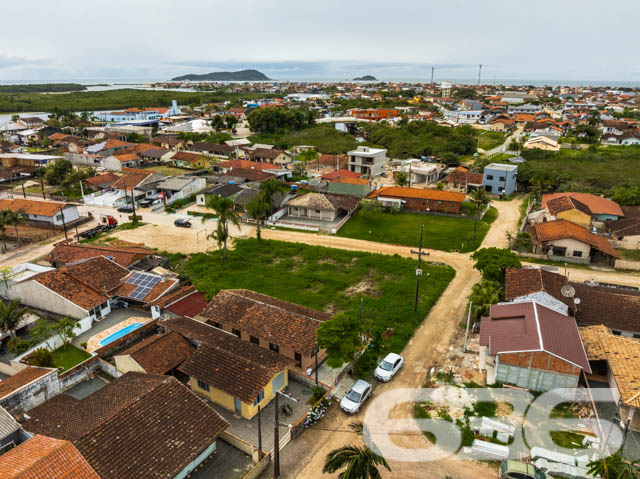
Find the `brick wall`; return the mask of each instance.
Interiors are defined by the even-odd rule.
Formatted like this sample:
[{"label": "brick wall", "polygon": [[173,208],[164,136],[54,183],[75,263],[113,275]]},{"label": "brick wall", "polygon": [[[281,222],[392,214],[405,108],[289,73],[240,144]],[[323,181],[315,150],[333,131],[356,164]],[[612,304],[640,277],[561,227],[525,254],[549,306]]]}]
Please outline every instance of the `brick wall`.
[{"label": "brick wall", "polygon": [[563,374],[580,375],[580,369],[573,365],[544,351],[538,352],[513,353],[505,354],[500,354],[499,359],[500,363],[523,367],[555,372]]}]

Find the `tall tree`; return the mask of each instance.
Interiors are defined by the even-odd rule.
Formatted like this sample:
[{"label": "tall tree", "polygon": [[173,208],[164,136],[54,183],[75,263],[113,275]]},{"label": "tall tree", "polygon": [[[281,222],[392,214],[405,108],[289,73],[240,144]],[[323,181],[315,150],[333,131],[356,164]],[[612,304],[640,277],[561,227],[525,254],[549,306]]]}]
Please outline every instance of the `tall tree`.
[{"label": "tall tree", "polygon": [[0,210],[0,236],[2,240],[2,251],[3,253],[7,250],[5,236],[6,228],[9,223],[8,219],[9,219],[10,210]]},{"label": "tall tree", "polygon": [[502,289],[500,283],[483,279],[483,280],[473,286],[471,294],[469,298],[472,303],[472,316],[476,319],[489,314],[490,306],[499,302],[502,294]]},{"label": "tall tree", "polygon": [[13,226],[15,230],[16,237],[19,245],[21,243],[18,230],[18,225],[24,223],[28,218],[24,210],[20,210],[15,212],[11,211],[9,212],[8,217],[7,223]]},{"label": "tall tree", "polygon": [[485,206],[491,202],[486,191],[484,188],[479,188],[472,191],[469,195],[469,200],[473,203],[474,207],[474,223],[473,242],[475,246],[477,230],[478,216],[479,211]]},{"label": "tall tree", "polygon": [[337,475],[339,479],[378,479],[382,477],[377,467],[382,466],[391,472],[390,466],[384,458],[376,454],[367,447],[360,447],[352,445],[347,445],[332,451],[327,455],[322,473],[334,473],[341,469],[345,469]]},{"label": "tall tree", "polygon": [[21,321],[30,311],[26,308],[20,308],[20,299],[15,299],[6,304],[2,301],[0,301],[0,326],[9,332],[11,337],[15,339],[15,330]]},{"label": "tall tree", "polygon": [[261,183],[259,188],[264,200],[268,203],[269,207],[269,215],[273,214],[273,209],[274,197],[277,192],[281,192],[283,189],[283,184],[275,178],[272,178]]},{"label": "tall tree", "polygon": [[536,192],[537,198],[539,203],[541,202],[541,198],[543,191],[547,188],[552,185],[552,181],[548,173],[544,172],[537,173],[531,178],[530,183]]},{"label": "tall tree", "polygon": [[402,187],[407,186],[409,183],[409,176],[407,172],[402,171],[398,171],[393,174],[396,185]]},{"label": "tall tree", "polygon": [[252,201],[247,204],[247,213],[253,218],[257,221],[257,227],[256,231],[257,239],[261,241],[261,228],[263,223],[266,218],[270,208],[270,204],[264,200],[263,195],[257,195]]},{"label": "tall tree", "polygon": [[588,472],[595,477],[600,477],[604,479],[635,479],[640,478],[640,470],[632,463],[626,460],[621,456],[620,452],[616,452],[616,453],[607,457],[593,461],[587,464],[589,468]]},{"label": "tall tree", "polygon": [[499,283],[504,286],[505,280],[505,272],[507,268],[521,268],[521,263],[519,257],[513,252],[507,249],[503,249],[494,247],[478,249],[471,257],[475,262],[474,267],[482,273],[483,279]]},{"label": "tall tree", "polygon": [[[240,219],[238,214],[234,209],[234,203],[232,199],[222,197],[218,194],[207,199],[206,206],[211,209],[215,210],[216,214],[218,215],[216,231],[211,233],[209,236],[217,241],[219,247],[223,247],[223,256],[226,260],[228,251],[227,244],[229,236],[229,221],[240,229]],[[203,222],[206,220],[203,216]]]},{"label": "tall tree", "polygon": [[57,321],[53,326],[53,329],[61,338],[63,342],[63,346],[66,347],[69,342],[74,336],[74,330],[80,327],[78,321],[74,320],[69,315]]}]

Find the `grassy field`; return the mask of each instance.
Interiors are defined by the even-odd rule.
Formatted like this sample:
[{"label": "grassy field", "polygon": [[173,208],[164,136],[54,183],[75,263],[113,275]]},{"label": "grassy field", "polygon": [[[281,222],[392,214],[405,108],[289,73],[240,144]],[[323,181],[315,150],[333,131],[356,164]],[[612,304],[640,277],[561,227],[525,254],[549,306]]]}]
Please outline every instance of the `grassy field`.
[{"label": "grassy field", "polygon": [[[237,240],[226,261],[221,261],[219,252],[192,255],[181,268],[183,275],[190,277],[197,289],[212,297],[222,289],[245,288],[319,310],[335,313],[342,311],[351,311],[357,314],[362,297],[365,320],[371,321],[375,330],[383,331],[387,328],[394,328],[394,334],[382,341],[381,352],[391,351],[400,352],[437,299],[455,275],[453,269],[447,266],[425,264],[420,292],[418,312],[413,311],[416,261],[400,257],[348,251],[293,243],[265,240]],[[171,264],[176,267],[176,255],[172,256]]]},{"label": "grassy field", "polygon": [[316,146],[319,152],[329,154],[340,154],[356,148],[357,144],[355,139],[352,135],[336,130],[332,124],[320,124],[298,131],[292,131],[284,133],[272,135],[254,135],[249,138],[252,141],[259,143],[273,144],[280,148],[289,148],[296,145],[311,145]]},{"label": "grassy field", "polygon": [[91,357],[89,353],[78,348],[68,343],[53,351],[54,361],[55,367],[61,368],[63,372],[69,369]]},{"label": "grassy field", "polygon": [[479,136],[478,144],[479,148],[485,150],[489,150],[494,148],[504,143],[505,134],[500,132],[487,130]]},{"label": "grassy field", "polygon": [[617,250],[622,256],[624,260],[635,261],[640,261],[640,250],[632,250],[628,249],[618,248]]},{"label": "grassy field", "polygon": [[438,250],[468,252],[475,250],[489,230],[491,224],[497,217],[497,211],[492,206],[482,221],[478,221],[476,245],[472,245],[474,222],[471,218],[458,218],[416,213],[378,213],[365,219],[359,211],[339,230],[338,235],[353,238],[386,243],[417,247],[419,243],[421,224],[424,224],[423,247]]},{"label": "grassy field", "polygon": [[164,176],[179,176],[191,170],[187,170],[170,166],[159,165],[157,166],[153,166],[145,168],[145,169],[161,173]]}]

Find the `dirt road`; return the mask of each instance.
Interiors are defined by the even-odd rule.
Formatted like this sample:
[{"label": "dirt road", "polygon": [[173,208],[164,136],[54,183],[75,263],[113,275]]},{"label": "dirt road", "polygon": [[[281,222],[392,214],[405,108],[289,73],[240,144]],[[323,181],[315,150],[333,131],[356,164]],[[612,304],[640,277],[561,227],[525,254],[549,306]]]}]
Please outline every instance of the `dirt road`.
[{"label": "dirt road", "polygon": [[523,200],[521,197],[508,202],[502,201],[494,201],[490,204],[497,209],[499,215],[492,225],[482,244],[483,247],[494,247],[503,248],[508,246],[507,236],[507,232],[511,232],[515,235],[520,214],[520,206]]}]

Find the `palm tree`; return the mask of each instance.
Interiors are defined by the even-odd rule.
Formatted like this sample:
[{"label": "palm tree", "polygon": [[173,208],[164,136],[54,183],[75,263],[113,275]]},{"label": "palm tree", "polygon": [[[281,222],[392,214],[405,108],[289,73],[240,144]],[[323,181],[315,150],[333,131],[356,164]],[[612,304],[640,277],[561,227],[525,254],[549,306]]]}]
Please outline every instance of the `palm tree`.
[{"label": "palm tree", "polygon": [[19,307],[20,303],[20,299],[15,299],[6,304],[2,301],[0,301],[0,326],[9,332],[12,338],[15,338],[15,330],[25,315],[29,313],[28,309]]},{"label": "palm tree", "polygon": [[490,200],[487,193],[485,189],[481,188],[472,191],[469,195],[469,199],[474,205],[474,223],[473,242],[475,246],[477,228],[478,216],[478,210],[482,208],[486,205],[490,203]]},{"label": "palm tree", "polygon": [[268,180],[261,183],[259,188],[263,198],[269,205],[269,215],[273,214],[273,200],[276,193],[282,191],[283,185],[277,179],[273,178]]},{"label": "palm tree", "polygon": [[[217,241],[219,247],[224,247],[224,257],[226,260],[228,251],[227,242],[229,235],[228,223],[230,222],[234,225],[240,228],[240,219],[238,214],[234,209],[234,203],[231,199],[216,195],[208,199],[206,203],[207,207],[214,210],[218,216],[217,227],[216,231],[211,233],[209,236]],[[204,216],[202,222],[207,221]]]},{"label": "palm tree", "polygon": [[3,254],[7,249],[5,239],[6,227],[9,223],[8,220],[8,216],[11,210],[0,210],[0,236],[2,239],[2,250]]},{"label": "palm tree", "polygon": [[407,186],[409,182],[409,177],[407,172],[401,171],[399,171],[394,173],[394,180],[397,186],[402,187]]},{"label": "palm tree", "polygon": [[607,457],[593,461],[588,464],[589,470],[589,474],[606,479],[636,479],[640,477],[640,472],[634,464],[622,458],[620,452],[616,452],[616,453]]},{"label": "palm tree", "polygon": [[391,471],[390,467],[384,458],[376,454],[366,447],[360,447],[352,445],[347,445],[332,451],[327,455],[322,473],[333,473],[341,469],[347,468],[338,475],[338,479],[377,479],[381,477],[378,466],[382,466]]},{"label": "palm tree", "polygon": [[20,210],[15,212],[9,211],[7,222],[7,224],[14,226],[15,231],[17,240],[20,246],[20,239],[18,231],[18,225],[24,223],[28,218],[24,210]]},{"label": "palm tree", "polygon": [[252,218],[256,219],[257,223],[257,228],[256,232],[258,240],[261,240],[261,227],[266,217],[269,210],[269,204],[262,197],[262,195],[259,195],[247,204],[247,212]]},{"label": "palm tree", "polygon": [[472,317],[477,318],[489,315],[490,306],[499,302],[502,293],[502,289],[500,284],[496,282],[488,280],[482,280],[481,282],[474,285],[472,289],[472,292],[469,298],[472,303]]},{"label": "palm tree", "polygon": [[531,178],[530,183],[535,189],[537,193],[537,197],[539,202],[541,201],[541,197],[542,193],[546,188],[552,184],[550,176],[547,173],[541,172],[536,174]]}]

